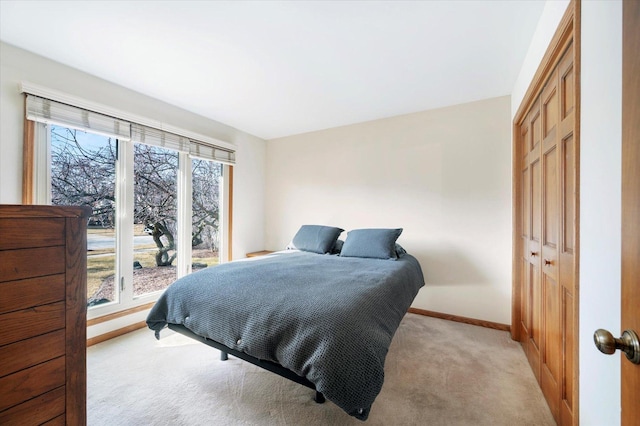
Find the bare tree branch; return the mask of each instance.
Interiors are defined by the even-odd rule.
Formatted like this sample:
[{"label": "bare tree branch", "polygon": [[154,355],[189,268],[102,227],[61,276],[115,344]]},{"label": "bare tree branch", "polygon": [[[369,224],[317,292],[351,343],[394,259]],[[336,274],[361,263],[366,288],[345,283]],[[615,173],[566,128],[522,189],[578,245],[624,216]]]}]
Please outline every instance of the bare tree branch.
[{"label": "bare tree branch", "polygon": [[[54,126],[52,133],[52,199],[54,204],[87,205],[93,208],[90,224],[111,227],[115,226],[115,198],[117,152],[115,140],[106,138],[100,143],[85,143],[75,130]],[[141,144],[134,144],[134,223],[143,224],[149,229],[157,248],[156,259],[157,266],[170,266],[177,256],[174,236],[177,229],[177,182],[178,160],[177,152],[158,147]],[[222,177],[222,169],[220,164],[198,159],[192,161],[193,186],[192,195],[192,247],[204,244],[212,251],[218,251],[219,203],[219,183]]]}]

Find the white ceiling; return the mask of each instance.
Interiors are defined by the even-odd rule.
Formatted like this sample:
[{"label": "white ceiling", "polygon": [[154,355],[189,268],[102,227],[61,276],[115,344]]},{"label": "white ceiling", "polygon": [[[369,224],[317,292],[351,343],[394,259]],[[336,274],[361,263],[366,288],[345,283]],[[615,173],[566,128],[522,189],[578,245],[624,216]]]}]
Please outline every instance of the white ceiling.
[{"label": "white ceiling", "polygon": [[266,139],[290,135],[510,94],[544,5],[544,0],[528,1],[259,1],[255,2],[199,1],[0,1],[0,40]]}]

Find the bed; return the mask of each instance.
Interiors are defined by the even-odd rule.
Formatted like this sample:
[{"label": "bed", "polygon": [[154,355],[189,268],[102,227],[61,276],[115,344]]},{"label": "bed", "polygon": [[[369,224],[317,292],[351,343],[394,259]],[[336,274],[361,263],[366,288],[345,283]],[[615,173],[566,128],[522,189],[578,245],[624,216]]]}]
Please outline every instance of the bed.
[{"label": "bed", "polygon": [[[316,401],[322,402],[325,397],[356,418],[365,421],[384,381],[384,363],[393,335],[424,281],[419,262],[395,243],[401,229],[384,241],[387,258],[370,256],[372,247],[366,237],[359,246],[350,244],[351,230],[340,253],[336,253],[337,240],[333,238],[318,247],[314,246],[320,238],[313,240],[314,251],[299,249],[309,247],[299,243],[288,250],[257,258],[236,261],[205,269],[181,278],[168,287],[148,315],[147,323],[159,339],[160,330],[168,327],[220,349],[225,359],[227,352],[316,390]],[[369,256],[348,256],[354,254]]]}]

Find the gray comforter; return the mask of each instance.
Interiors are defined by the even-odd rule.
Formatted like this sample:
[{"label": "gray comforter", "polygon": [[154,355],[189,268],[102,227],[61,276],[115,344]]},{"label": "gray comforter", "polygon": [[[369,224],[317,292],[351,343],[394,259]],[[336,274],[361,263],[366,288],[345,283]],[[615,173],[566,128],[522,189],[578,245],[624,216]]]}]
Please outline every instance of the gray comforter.
[{"label": "gray comforter", "polygon": [[424,280],[420,266],[415,258],[407,254],[395,260],[352,258],[293,251],[278,253],[265,257],[233,262],[199,271],[178,280],[165,291],[148,315],[147,324],[157,335],[169,323],[183,325],[195,333],[257,358],[277,363],[314,383],[317,390],[349,414],[366,421],[371,407],[383,384],[385,359],[393,336]]}]

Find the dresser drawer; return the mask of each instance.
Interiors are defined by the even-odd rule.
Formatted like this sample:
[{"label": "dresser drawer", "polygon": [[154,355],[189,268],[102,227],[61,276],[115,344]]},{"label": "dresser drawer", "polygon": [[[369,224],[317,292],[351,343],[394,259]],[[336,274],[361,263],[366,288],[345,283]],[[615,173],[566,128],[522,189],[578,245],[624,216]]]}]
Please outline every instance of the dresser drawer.
[{"label": "dresser drawer", "polygon": [[61,301],[65,299],[65,274],[55,275],[0,283],[0,293],[2,296],[0,299],[0,314],[12,311],[19,310],[35,306]]},{"label": "dresser drawer", "polygon": [[0,316],[0,346],[8,344],[47,333],[56,330],[61,329],[65,327],[65,307],[63,302],[59,302],[4,314]]},{"label": "dresser drawer", "polygon": [[0,219],[0,233],[3,237],[0,240],[0,250],[27,248],[53,246],[60,246],[65,244],[65,220],[61,218],[14,218],[10,219]]},{"label": "dresser drawer", "polygon": [[58,330],[56,331],[0,347],[0,378],[18,371],[58,357],[65,354],[65,330]]},{"label": "dresser drawer", "polygon": [[64,414],[63,414],[42,424],[41,426],[66,426],[66,418]]},{"label": "dresser drawer", "polygon": [[60,387],[34,398],[29,400],[0,413],[0,425],[7,426],[39,425],[50,420],[62,415],[64,418],[65,406],[65,387]]},{"label": "dresser drawer", "polygon": [[65,258],[65,250],[64,246],[57,246],[53,247],[10,250],[0,251],[0,282],[11,281],[35,277],[64,273],[66,269]]},{"label": "dresser drawer", "polygon": [[2,394],[2,398],[0,398],[0,411],[4,410],[59,387],[65,385],[65,357],[63,356],[52,360],[15,373],[0,379],[0,394]]}]

